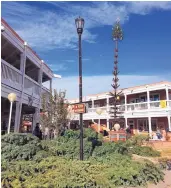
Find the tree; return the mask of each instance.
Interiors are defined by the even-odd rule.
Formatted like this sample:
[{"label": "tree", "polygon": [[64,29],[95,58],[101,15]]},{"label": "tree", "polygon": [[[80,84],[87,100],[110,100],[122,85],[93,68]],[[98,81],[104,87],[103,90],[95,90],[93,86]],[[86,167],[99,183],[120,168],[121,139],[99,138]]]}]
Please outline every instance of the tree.
[{"label": "tree", "polygon": [[119,75],[118,66],[118,41],[123,40],[123,33],[118,19],[113,29],[112,36],[112,37],[115,42],[114,59],[115,59],[114,62],[113,79],[113,83],[111,85],[114,91],[112,92],[110,92],[110,96],[112,96],[112,103],[113,107],[111,107],[111,109],[110,113],[112,118],[114,118],[113,124],[118,123],[122,124],[123,123],[120,115],[121,115],[119,111],[118,106],[120,103],[120,96],[122,93],[122,91],[119,92],[118,89],[120,87],[119,82],[118,73]]},{"label": "tree", "polygon": [[64,127],[68,122],[69,121],[68,116],[68,103],[66,99],[65,101],[66,92],[59,91],[58,93],[54,88],[54,92],[52,94],[52,90],[49,94],[45,93],[42,95],[42,114],[40,120],[43,129],[46,127],[51,128],[55,128],[58,136],[61,132],[63,126]]}]

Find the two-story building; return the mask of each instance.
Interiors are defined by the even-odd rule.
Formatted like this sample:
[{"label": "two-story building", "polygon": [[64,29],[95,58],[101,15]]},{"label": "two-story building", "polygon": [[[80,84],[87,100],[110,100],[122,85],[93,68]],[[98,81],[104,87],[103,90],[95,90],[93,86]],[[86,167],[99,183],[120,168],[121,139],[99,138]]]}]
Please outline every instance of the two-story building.
[{"label": "two-story building", "polygon": [[[171,132],[171,82],[165,81],[160,82],[152,84],[144,85],[122,89],[122,94],[120,98],[120,105],[118,105],[120,114],[124,118],[125,122],[125,126],[128,125],[136,132],[145,132],[147,131],[152,132],[157,130],[157,127],[165,129],[168,128]],[[83,114],[84,126],[88,126],[89,122],[97,122],[95,123],[106,125],[108,131],[111,123],[112,125],[112,119],[110,113],[112,105],[111,102],[112,97],[109,94],[109,92],[99,94],[87,96],[83,98],[83,102],[87,104],[88,108],[87,113]],[[74,115],[72,121],[79,121],[79,115]],[[68,101],[72,104],[78,103],[78,99]]]},{"label": "two-story building", "polygon": [[32,130],[36,123],[39,122],[39,118],[41,105],[41,97],[42,93],[48,93],[50,88],[43,87],[42,83],[49,81],[50,83],[50,87],[52,87],[53,72],[27,44],[6,22],[4,19],[1,19],[1,129],[8,125],[9,111],[10,107],[10,103],[7,98],[9,93],[15,93],[17,97],[16,101],[14,103],[12,113],[12,124],[11,128],[16,132],[20,132],[22,122],[21,120],[24,114],[31,114],[33,121],[31,129]]}]

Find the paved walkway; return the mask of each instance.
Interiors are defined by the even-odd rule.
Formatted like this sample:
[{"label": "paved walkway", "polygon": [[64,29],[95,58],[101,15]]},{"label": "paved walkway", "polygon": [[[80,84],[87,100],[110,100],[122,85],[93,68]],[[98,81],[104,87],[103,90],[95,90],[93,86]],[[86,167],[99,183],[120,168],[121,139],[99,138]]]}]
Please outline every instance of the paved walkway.
[{"label": "paved walkway", "polygon": [[160,182],[156,185],[149,185],[148,188],[171,188],[171,171],[164,171],[165,175],[164,182],[160,181],[162,182]]}]

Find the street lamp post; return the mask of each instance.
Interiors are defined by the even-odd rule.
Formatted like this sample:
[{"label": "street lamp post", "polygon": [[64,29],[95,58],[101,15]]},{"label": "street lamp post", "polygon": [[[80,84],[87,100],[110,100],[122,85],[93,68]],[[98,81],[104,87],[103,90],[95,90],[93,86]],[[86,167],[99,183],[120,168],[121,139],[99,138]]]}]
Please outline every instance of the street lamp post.
[{"label": "street lamp post", "polygon": [[10,102],[10,110],[9,117],[8,130],[8,135],[10,133],[11,119],[12,113],[12,109],[13,103],[16,99],[16,94],[15,93],[11,93],[8,95],[8,99]]},{"label": "street lamp post", "polygon": [[[76,26],[79,39],[79,103],[82,103],[82,58],[81,43],[81,36],[83,32],[84,24],[84,19],[80,17],[78,18],[76,18],[75,21]],[[84,114],[80,113],[80,160],[83,160],[83,115]]]}]

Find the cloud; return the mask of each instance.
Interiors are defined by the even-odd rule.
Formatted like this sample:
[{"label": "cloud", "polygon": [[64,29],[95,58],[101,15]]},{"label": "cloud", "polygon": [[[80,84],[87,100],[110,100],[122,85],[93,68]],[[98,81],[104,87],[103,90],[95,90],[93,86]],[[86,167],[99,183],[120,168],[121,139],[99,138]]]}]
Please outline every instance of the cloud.
[{"label": "cloud", "polygon": [[69,63],[71,63],[75,62],[75,60],[63,60]]},{"label": "cloud", "polygon": [[[107,92],[112,90],[111,83],[112,85],[112,75],[104,75],[102,76],[84,76],[83,79],[83,96],[91,95],[92,94],[96,94],[104,92]],[[171,79],[170,75],[161,76],[159,75],[150,76],[130,75],[120,75],[119,79],[120,79],[119,83],[120,83],[121,88],[125,88],[133,86],[137,86],[140,85],[153,83],[162,81],[166,80],[171,81]],[[76,76],[71,76],[69,77],[64,77],[60,80],[58,79],[54,79],[53,82],[53,88],[59,90],[66,90],[67,98],[69,99],[73,99],[78,98],[78,77]],[[45,87],[49,87],[48,83],[45,83]]]},{"label": "cloud", "polygon": [[145,15],[149,13],[154,10],[171,10],[171,2],[90,2],[86,4],[81,2],[74,3],[70,2],[43,2],[51,7],[48,9],[36,4],[29,5],[23,2],[2,2],[2,15],[23,39],[27,41],[31,46],[37,50],[42,51],[50,50],[55,48],[66,49],[77,49],[77,45],[78,37],[76,33],[76,30],[74,21],[77,16],[81,15],[85,20],[85,27],[82,39],[87,42],[90,43],[96,42],[98,35],[91,32],[91,28],[100,27],[106,25],[112,26],[118,16],[122,23],[129,20],[130,14],[136,14]]},{"label": "cloud", "polygon": [[89,61],[91,59],[87,58],[83,58],[82,61]]},{"label": "cloud", "polygon": [[67,69],[66,65],[64,64],[48,64],[48,65],[51,69],[53,72],[63,71]]}]

